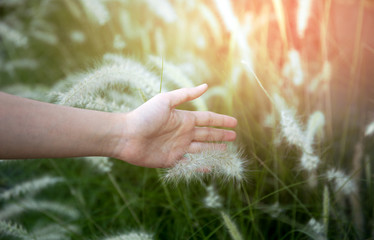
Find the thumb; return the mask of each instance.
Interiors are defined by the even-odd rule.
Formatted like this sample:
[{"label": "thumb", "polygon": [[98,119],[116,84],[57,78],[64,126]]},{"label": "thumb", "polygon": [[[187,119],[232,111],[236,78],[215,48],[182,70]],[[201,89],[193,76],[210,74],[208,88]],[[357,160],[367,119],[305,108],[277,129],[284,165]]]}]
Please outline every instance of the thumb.
[{"label": "thumb", "polygon": [[167,93],[167,97],[169,98],[170,102],[170,107],[173,108],[181,104],[195,99],[199,97],[206,92],[208,88],[208,84],[203,84],[196,87],[190,88],[183,88],[172,91]]}]

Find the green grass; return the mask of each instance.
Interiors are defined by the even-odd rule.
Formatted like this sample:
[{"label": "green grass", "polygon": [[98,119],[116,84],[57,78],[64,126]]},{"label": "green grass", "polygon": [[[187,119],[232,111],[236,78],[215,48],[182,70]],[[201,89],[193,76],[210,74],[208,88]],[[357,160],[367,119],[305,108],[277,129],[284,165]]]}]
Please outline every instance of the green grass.
[{"label": "green grass", "polygon": [[[38,61],[40,66],[35,69],[16,68],[13,72],[0,67],[0,89],[5,90],[16,84],[23,84],[25,88],[10,93],[26,96],[28,88],[37,93],[36,85],[41,85],[41,98],[53,89],[54,85],[71,74],[83,72],[99,66],[105,53],[113,53],[137,60],[160,78],[160,89],[174,89],[187,80],[196,85],[205,82],[218,93],[203,99],[209,110],[235,116],[238,120],[236,143],[242,148],[247,160],[246,180],[240,184],[207,178],[203,182],[181,183],[175,186],[162,183],[160,170],[137,167],[112,158],[114,165],[109,173],[100,173],[85,161],[77,159],[43,159],[0,163],[0,187],[5,190],[22,182],[48,174],[65,178],[64,183],[45,189],[32,197],[38,200],[48,200],[71,206],[80,212],[80,218],[71,220],[50,212],[27,212],[5,220],[21,224],[30,234],[34,227],[55,223],[67,229],[66,238],[77,239],[100,239],[118,234],[134,231],[150,233],[157,239],[229,239],[234,235],[227,225],[230,221],[235,223],[238,233],[245,239],[372,239],[372,223],[374,215],[373,166],[371,158],[373,154],[373,138],[363,136],[366,125],[371,121],[369,103],[374,100],[366,92],[363,83],[370,81],[370,76],[359,75],[366,65],[371,65],[359,54],[360,37],[356,42],[355,57],[352,61],[344,55],[346,46],[338,44],[334,35],[330,8],[339,5],[341,1],[333,0],[320,5],[322,11],[312,14],[309,24],[317,27],[306,32],[303,42],[295,36],[292,4],[274,1],[233,1],[233,10],[242,25],[241,32],[251,25],[253,30],[245,39],[253,52],[254,69],[248,70],[242,63],[241,51],[235,33],[225,28],[214,1],[193,3],[170,1],[179,18],[173,23],[167,23],[142,1],[107,1],[106,6],[111,16],[110,21],[101,27],[93,21],[80,1],[56,1],[32,0],[15,7],[0,8],[0,21],[10,24],[9,15],[19,20],[23,27],[11,26],[29,37],[29,47],[20,49],[7,40],[0,41],[1,66],[15,59],[27,57]],[[321,163],[315,173],[316,186],[310,186],[310,173],[302,169],[299,164],[302,151],[281,137],[280,116],[272,98],[274,93],[282,96],[287,104],[296,110],[296,115],[304,127],[313,112],[320,111],[324,113],[326,123],[313,148]],[[282,68],[287,61],[287,52],[297,44],[305,76],[304,84],[296,86],[282,74]],[[326,172],[333,168],[340,169],[356,183],[358,192],[347,196],[335,189],[335,185],[327,180]],[[55,35],[60,41],[54,46],[30,37],[37,19],[43,22],[44,30]],[[212,182],[223,200],[223,209],[209,209],[204,206],[206,187]],[[314,78],[320,71],[326,59],[332,66],[331,78],[319,83],[317,91],[308,90]],[[320,236],[306,226],[312,217],[328,228]],[[71,41],[69,33],[73,30],[83,31],[87,40],[82,44]],[[112,47],[115,34],[120,34],[127,46],[120,51]],[[353,71],[342,79],[340,73],[345,71],[342,62],[352,66]],[[166,64],[172,64],[181,72],[171,76]],[[149,60],[150,54],[162,59],[161,67]],[[0,209],[18,199],[0,200]],[[354,160],[360,153],[355,147],[358,142],[362,147],[362,157]],[[143,90],[139,89],[134,95],[146,100]],[[185,75],[184,79],[167,80],[181,73]],[[252,13],[251,22],[245,23],[246,13]],[[195,43],[205,39],[206,46],[202,47]],[[77,227],[78,231],[67,230],[69,224]],[[352,35],[359,34],[361,29],[352,29]],[[361,28],[366,22],[358,21],[357,28]],[[194,109],[192,103],[185,108]],[[228,214],[223,219],[220,212]],[[0,238],[10,236],[0,233]],[[263,123],[270,118],[268,125]],[[277,202],[279,207],[274,211]]]}]

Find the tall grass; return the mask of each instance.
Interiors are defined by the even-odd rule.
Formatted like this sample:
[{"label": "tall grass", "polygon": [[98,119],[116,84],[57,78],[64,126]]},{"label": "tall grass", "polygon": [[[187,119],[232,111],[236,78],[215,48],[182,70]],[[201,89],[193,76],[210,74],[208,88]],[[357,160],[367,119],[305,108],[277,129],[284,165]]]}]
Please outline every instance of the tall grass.
[{"label": "tall grass", "polygon": [[[242,154],[210,152],[190,156],[190,162],[182,162],[173,169],[166,170],[166,174],[159,170],[136,167],[117,160],[104,158],[17,160],[0,162],[0,236],[9,239],[69,239],[350,239],[373,239],[374,204],[373,177],[373,114],[370,77],[373,52],[364,33],[371,26],[366,14],[373,7],[369,1],[350,2],[337,0],[313,1],[244,1],[196,1],[169,0],[153,1],[97,0],[93,1],[3,0],[0,4],[0,86],[2,91],[43,101],[105,111],[130,111],[159,92],[208,83],[211,89],[200,99],[181,108],[192,110],[210,110],[236,117],[239,123],[237,144]],[[354,27],[349,32],[352,38],[342,39],[341,21]],[[351,15],[342,20],[339,9],[350,8]],[[229,171],[232,165],[241,171]]]}]

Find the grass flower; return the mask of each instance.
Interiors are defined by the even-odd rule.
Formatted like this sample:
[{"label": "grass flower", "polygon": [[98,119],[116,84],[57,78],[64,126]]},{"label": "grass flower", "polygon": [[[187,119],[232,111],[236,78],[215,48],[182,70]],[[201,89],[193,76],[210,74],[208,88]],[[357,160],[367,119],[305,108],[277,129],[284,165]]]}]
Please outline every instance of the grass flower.
[{"label": "grass flower", "polygon": [[189,182],[195,180],[201,180],[207,176],[211,176],[215,178],[219,178],[225,181],[232,179],[239,182],[244,179],[244,170],[245,172],[244,164],[245,164],[240,152],[230,146],[226,151],[212,149],[208,149],[196,154],[186,154],[184,159],[177,162],[174,167],[167,170],[163,177],[164,182],[170,182],[177,183],[183,181]]},{"label": "grass flower", "polygon": [[18,238],[25,239],[31,239],[31,237],[28,233],[22,226],[15,224],[11,223],[7,221],[0,220],[0,233],[6,235]]},{"label": "grass flower", "polygon": [[105,92],[109,90],[117,90],[123,93],[123,94],[141,91],[141,94],[145,96],[145,100],[149,99],[158,93],[159,89],[159,81],[158,77],[149,72],[142,64],[129,59],[121,58],[116,60],[116,62],[106,63],[100,67],[93,71],[84,75],[80,75],[81,79],[65,92],[57,93],[58,103],[64,105],[86,108],[88,106],[96,99],[104,95]]},{"label": "grass flower", "polygon": [[366,136],[371,136],[374,132],[374,121],[372,122],[366,126],[365,135]]},{"label": "grass flower", "polygon": [[273,218],[277,218],[281,215],[280,214],[285,210],[281,208],[279,203],[278,201],[274,203],[266,208],[265,211]]},{"label": "grass flower", "polygon": [[318,240],[323,240],[327,239],[325,236],[325,230],[323,224],[317,221],[316,219],[312,218],[311,218],[308,223],[306,227],[306,230],[311,233],[312,238]]},{"label": "grass flower", "polygon": [[231,1],[227,0],[215,0],[214,2],[216,6],[224,24],[224,25],[229,32],[233,32],[236,31],[239,26],[239,21],[237,17],[234,13],[232,6]]},{"label": "grass flower", "polygon": [[290,110],[285,110],[281,111],[281,119],[280,121],[282,134],[287,141],[292,145],[294,145],[302,149],[304,148],[305,138],[305,137],[301,124],[296,120],[294,112]]},{"label": "grass flower", "polygon": [[12,28],[6,24],[2,22],[0,22],[0,34],[1,38],[13,44],[18,47],[24,47],[28,46],[28,37],[16,30]]},{"label": "grass flower", "polygon": [[151,240],[153,239],[153,235],[147,233],[141,232],[139,232],[133,231],[128,233],[117,235],[118,236],[106,237],[101,240]]},{"label": "grass flower", "polygon": [[302,155],[300,159],[300,165],[301,169],[308,171],[310,173],[314,173],[320,163],[320,158],[314,154],[313,146],[315,137],[317,132],[322,129],[325,123],[324,117],[323,113],[318,111],[312,114],[309,118],[307,128],[305,131],[304,128],[298,120],[296,119],[294,111],[288,108],[283,98],[276,94],[274,96],[274,102],[278,111],[280,112],[280,118],[281,130],[282,136],[286,139],[288,143],[297,147],[302,151]]},{"label": "grass flower", "polygon": [[327,186],[327,185],[324,186],[323,199],[323,209],[322,213],[323,221],[323,225],[327,236],[329,222],[330,204],[330,195],[329,190]]},{"label": "grass flower", "polygon": [[225,212],[221,211],[221,215],[223,219],[224,223],[228,230],[232,239],[235,240],[241,240],[243,239],[239,231],[238,230],[236,225],[231,219]]},{"label": "grass flower", "polygon": [[103,25],[107,23],[110,19],[110,14],[107,8],[103,2],[104,1],[98,0],[80,0],[83,6],[90,18],[96,22],[100,25]]},{"label": "grass flower", "polygon": [[70,32],[70,37],[71,41],[75,43],[80,44],[84,43],[86,41],[86,37],[84,33],[82,31],[76,30],[74,30]]},{"label": "grass flower", "polygon": [[172,23],[176,21],[177,19],[177,15],[174,8],[170,3],[168,0],[160,0],[156,1],[150,0],[143,0],[147,5],[150,10],[157,16],[162,19],[165,23]]},{"label": "grass flower", "polygon": [[3,0],[0,2],[0,6],[7,7],[13,7],[21,5],[25,3],[25,0]]},{"label": "grass flower", "polygon": [[75,233],[79,232],[77,227],[73,225],[63,226],[56,224],[50,224],[46,225],[42,224],[37,224],[37,226],[33,228],[30,234],[34,239],[41,240],[54,240],[69,239],[69,233],[71,232],[75,232]]},{"label": "grass flower", "polygon": [[300,55],[298,51],[294,49],[293,49],[289,51],[288,56],[288,61],[285,65],[282,71],[283,76],[288,79],[292,80],[295,86],[299,86],[303,83],[304,79],[304,75],[301,64]]},{"label": "grass flower", "polygon": [[114,38],[113,45],[114,49],[118,50],[122,50],[126,47],[126,43],[121,36],[122,35],[117,34],[117,36],[116,34]]},{"label": "grass flower", "polygon": [[297,32],[300,38],[303,38],[304,36],[305,30],[307,26],[310,15],[311,9],[312,0],[298,0],[297,22]]},{"label": "grass flower", "polygon": [[27,211],[45,212],[46,211],[53,212],[60,215],[68,217],[72,219],[77,219],[80,215],[77,210],[69,206],[56,202],[38,200],[30,199],[25,199],[14,203],[6,204],[0,212],[0,219],[8,219],[14,217]]},{"label": "grass flower", "polygon": [[31,35],[33,38],[50,45],[57,45],[59,41],[57,36],[53,33],[48,31],[37,30],[33,30],[35,31],[32,31]]},{"label": "grass flower", "polygon": [[3,67],[2,65],[3,70],[7,72],[12,75],[18,70],[34,70],[39,67],[39,63],[37,60],[28,58],[24,58],[22,59],[16,59],[6,62]]},{"label": "grass flower", "polygon": [[7,190],[0,193],[0,200],[7,200],[11,198],[15,198],[20,196],[23,195],[28,194],[28,196],[33,195],[34,195],[41,190],[54,185],[63,181],[65,180],[61,177],[57,177],[45,176],[43,177],[20,183],[12,188]]},{"label": "grass flower", "polygon": [[316,170],[320,162],[320,161],[319,157],[314,155],[303,152],[300,162],[301,166],[301,168],[310,172]]},{"label": "grass flower", "polygon": [[313,113],[309,118],[306,131],[306,139],[305,145],[309,145],[308,146],[304,148],[311,148],[314,142],[314,140],[318,132],[322,130],[325,124],[325,118],[323,113],[319,111],[317,111]]},{"label": "grass flower", "polygon": [[336,192],[341,192],[347,196],[356,192],[357,192],[357,188],[354,182],[349,176],[345,175],[342,171],[334,169],[329,169],[331,170],[327,171],[326,176],[328,180],[329,181],[334,183],[334,188]]},{"label": "grass flower", "polygon": [[207,195],[204,199],[204,203],[205,207],[214,209],[221,208],[222,208],[222,202],[221,198],[217,193],[215,189],[212,185],[208,186],[206,188],[208,194]]},{"label": "grass flower", "polygon": [[325,84],[329,82],[330,82],[332,73],[332,67],[330,61],[326,61],[328,60],[324,61],[323,66],[321,72],[316,75],[312,80],[308,87],[309,91],[314,92],[321,84]]},{"label": "grass flower", "polygon": [[23,84],[15,84],[11,85],[1,89],[1,91],[11,94],[19,96],[26,98],[42,101],[48,102],[50,98],[46,97],[49,93],[49,89],[47,87],[40,85],[33,84],[32,86]]},{"label": "grass flower", "polygon": [[98,171],[98,172],[103,173],[107,173],[111,171],[113,164],[109,159],[108,157],[86,157],[83,159]]}]

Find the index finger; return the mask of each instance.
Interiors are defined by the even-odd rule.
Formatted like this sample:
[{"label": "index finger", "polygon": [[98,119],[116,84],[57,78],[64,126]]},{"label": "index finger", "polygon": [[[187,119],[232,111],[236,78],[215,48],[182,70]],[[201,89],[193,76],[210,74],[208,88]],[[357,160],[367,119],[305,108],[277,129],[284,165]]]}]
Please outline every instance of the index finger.
[{"label": "index finger", "polygon": [[198,112],[191,112],[195,117],[196,118],[195,123],[197,126],[206,126],[223,127],[234,128],[237,124],[237,119],[233,117],[225,115],[207,111],[202,111]]},{"label": "index finger", "polygon": [[203,84],[201,85],[196,87],[190,88],[183,88],[179,89],[166,93],[170,101],[170,107],[174,108],[174,107],[185,102],[193,100],[199,97],[207,91],[208,86],[207,84]]}]

